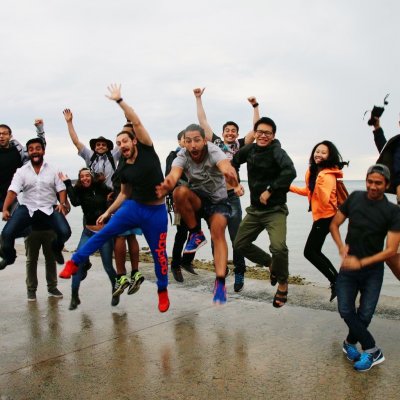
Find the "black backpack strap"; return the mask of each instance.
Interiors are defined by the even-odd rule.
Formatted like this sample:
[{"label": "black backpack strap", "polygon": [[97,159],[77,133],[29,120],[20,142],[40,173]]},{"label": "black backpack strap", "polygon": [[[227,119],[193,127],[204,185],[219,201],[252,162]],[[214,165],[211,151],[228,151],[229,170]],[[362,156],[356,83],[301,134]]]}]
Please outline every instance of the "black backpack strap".
[{"label": "black backpack strap", "polygon": [[116,169],[115,162],[113,157],[111,151],[107,151],[107,153],[106,154],[113,169],[114,172]]},{"label": "black backpack strap", "polygon": [[97,155],[94,151],[93,154],[90,159],[89,162],[88,168],[91,170],[92,170],[92,166],[97,157]]},{"label": "black backpack strap", "polygon": [[[106,155],[114,171],[116,170],[115,162],[111,152],[107,150]],[[90,159],[88,167],[91,171],[92,169],[92,165],[96,159],[97,158],[97,154],[94,152]]]}]

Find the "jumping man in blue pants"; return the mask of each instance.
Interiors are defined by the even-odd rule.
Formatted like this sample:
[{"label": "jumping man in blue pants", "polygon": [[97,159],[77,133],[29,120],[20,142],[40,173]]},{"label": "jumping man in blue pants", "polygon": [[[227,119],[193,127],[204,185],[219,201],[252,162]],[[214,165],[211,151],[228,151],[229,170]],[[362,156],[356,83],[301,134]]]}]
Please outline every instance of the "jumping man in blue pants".
[{"label": "jumping man in blue pants", "polygon": [[107,211],[98,218],[97,223],[102,224],[115,213],[105,227],[94,235],[84,246],[79,249],[65,265],[59,276],[67,279],[79,270],[77,265],[83,262],[110,238],[133,228],[141,228],[151,250],[154,261],[157,280],[159,302],[158,307],[160,312],[166,312],[170,306],[167,289],[168,283],[168,261],[166,251],[167,228],[168,220],[164,197],[160,198],[156,196],[155,187],[163,181],[163,176],[159,159],[154,149],[152,139],[135,112],[121,97],[120,85],[113,84],[108,87],[109,93],[108,98],[117,102],[133,125],[134,132],[122,131],[117,135],[122,155],[126,160],[126,164],[120,172],[121,182],[121,191],[113,204],[109,207]]}]

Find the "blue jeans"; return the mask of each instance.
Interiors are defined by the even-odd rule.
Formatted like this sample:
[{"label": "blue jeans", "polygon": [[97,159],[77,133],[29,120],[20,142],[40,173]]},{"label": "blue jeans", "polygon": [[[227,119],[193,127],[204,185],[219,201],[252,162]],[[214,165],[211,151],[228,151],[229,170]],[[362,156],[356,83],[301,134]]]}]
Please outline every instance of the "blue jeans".
[{"label": "blue jeans", "polygon": [[52,250],[58,252],[64,248],[64,243],[68,240],[71,235],[71,230],[69,225],[63,214],[55,210],[51,215],[48,215],[39,210],[35,211],[31,218],[27,206],[21,205],[14,211],[11,218],[4,227],[1,235],[2,241],[2,249],[4,257],[8,265],[13,264],[16,258],[16,252],[14,246],[16,238],[20,237],[24,230],[36,222],[45,221],[56,234],[56,238],[52,243]]},{"label": "blue jeans", "polygon": [[137,202],[134,200],[125,200],[104,228],[91,237],[72,257],[73,262],[78,265],[88,259],[88,257],[101,247],[110,239],[130,229],[140,227],[151,250],[154,262],[155,272],[157,279],[158,290],[163,290],[167,288],[168,284],[168,260],[166,250],[166,245],[168,221],[167,211],[165,204],[157,205],[148,205]]},{"label": "blue jeans", "polygon": [[[346,340],[352,344],[360,343],[363,350],[373,349],[375,346],[375,341],[372,335],[367,329],[371,321],[377,305],[382,285],[384,271],[383,267],[377,267],[367,268],[357,271],[340,271],[336,283],[336,288],[338,303],[338,309],[341,317],[343,318],[349,329],[349,333]],[[360,293],[360,303],[357,310],[355,303],[358,293]]]},{"label": "blue jeans", "polygon": [[[115,281],[117,275],[112,263],[113,249],[113,243],[112,239],[108,239],[99,250],[101,257],[104,269],[108,276],[110,280],[112,287],[114,287]],[[79,289],[81,280],[82,272],[82,268],[83,264],[79,264],[79,269],[77,273],[72,276],[72,281],[71,288],[77,290]],[[79,249],[93,236],[97,234],[97,233],[91,231],[86,228],[83,229],[78,248]]]},{"label": "blue jeans", "polygon": [[[240,224],[242,220],[242,211],[240,199],[231,189],[228,193],[228,199],[232,209],[231,215],[228,221],[228,226],[227,224],[230,239],[233,247],[234,241],[238,232]],[[245,260],[243,256],[239,254],[234,248],[233,250],[233,261],[235,268],[235,273],[244,273],[246,270]]]}]

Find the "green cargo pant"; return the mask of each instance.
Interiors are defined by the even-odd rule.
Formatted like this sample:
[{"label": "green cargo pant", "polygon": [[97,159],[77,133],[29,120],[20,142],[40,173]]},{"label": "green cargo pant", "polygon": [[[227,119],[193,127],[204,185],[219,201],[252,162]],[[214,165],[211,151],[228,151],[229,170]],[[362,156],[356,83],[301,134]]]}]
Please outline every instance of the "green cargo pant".
[{"label": "green cargo pant", "polygon": [[[287,282],[289,273],[288,270],[288,249],[286,245],[286,222],[288,211],[286,204],[272,207],[268,209],[260,209],[250,205],[246,210],[247,214],[240,224],[234,243],[234,250],[256,264],[269,267],[271,265],[271,271],[277,278],[279,283],[283,283]],[[273,257],[261,249],[253,243],[265,228],[269,236],[270,244],[269,249]]]}]

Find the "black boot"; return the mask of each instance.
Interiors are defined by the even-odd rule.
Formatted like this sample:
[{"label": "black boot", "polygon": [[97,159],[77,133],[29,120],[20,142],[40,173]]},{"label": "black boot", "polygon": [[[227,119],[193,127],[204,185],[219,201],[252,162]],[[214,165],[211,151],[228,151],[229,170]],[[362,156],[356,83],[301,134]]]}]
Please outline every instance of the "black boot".
[{"label": "black boot", "polygon": [[81,303],[79,298],[78,291],[77,289],[72,289],[71,301],[70,303],[69,310],[73,310],[77,308],[80,303]]}]

